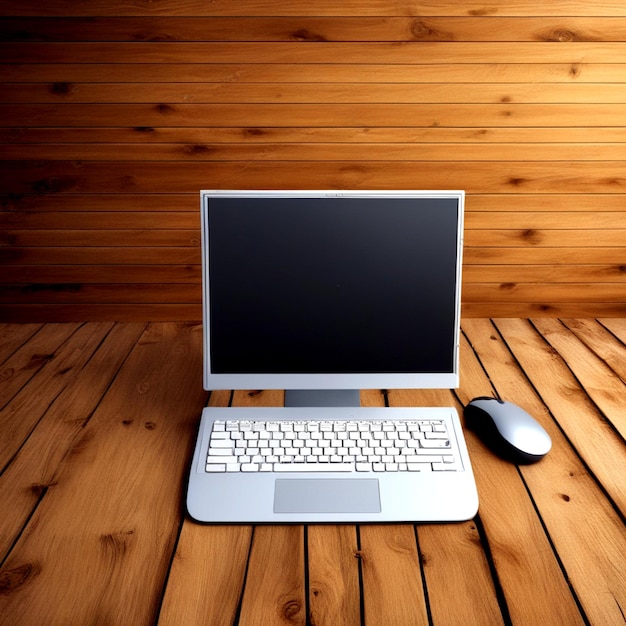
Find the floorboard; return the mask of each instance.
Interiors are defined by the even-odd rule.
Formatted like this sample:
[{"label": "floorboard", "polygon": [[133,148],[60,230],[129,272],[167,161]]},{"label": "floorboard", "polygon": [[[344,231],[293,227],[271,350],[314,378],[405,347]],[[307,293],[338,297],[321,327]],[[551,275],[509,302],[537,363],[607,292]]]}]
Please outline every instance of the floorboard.
[{"label": "floorboard", "polygon": [[552,439],[552,451],[538,464],[517,467],[496,457],[470,430],[465,435],[479,491],[480,507],[475,519],[459,524],[327,525],[200,525],[187,518],[184,505],[185,484],[199,416],[203,405],[275,406],[283,404],[283,391],[202,391],[202,332],[198,324],[170,322],[0,325],[1,398],[0,549],[0,613],[7,624],[30,626],[34,624],[232,625],[420,623],[441,626],[457,623],[623,625],[626,606],[626,499],[626,450],[621,409],[625,403],[626,326],[624,319],[534,318],[463,319],[461,385],[455,390],[370,390],[362,393],[362,404],[457,406],[458,410],[474,396],[494,394],[524,407],[546,428]]}]

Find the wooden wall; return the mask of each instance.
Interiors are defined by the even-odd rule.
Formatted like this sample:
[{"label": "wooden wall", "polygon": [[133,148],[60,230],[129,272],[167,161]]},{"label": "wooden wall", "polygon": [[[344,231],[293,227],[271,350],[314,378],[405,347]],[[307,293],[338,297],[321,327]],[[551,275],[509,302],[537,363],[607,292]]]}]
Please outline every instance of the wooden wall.
[{"label": "wooden wall", "polygon": [[0,9],[0,195],[0,316],[1,320],[200,319],[199,189],[205,188],[247,188],[466,189],[467,196],[463,308],[464,316],[621,316],[626,314],[626,3],[615,0],[529,0],[480,2],[449,0],[85,0],[1,0]]}]

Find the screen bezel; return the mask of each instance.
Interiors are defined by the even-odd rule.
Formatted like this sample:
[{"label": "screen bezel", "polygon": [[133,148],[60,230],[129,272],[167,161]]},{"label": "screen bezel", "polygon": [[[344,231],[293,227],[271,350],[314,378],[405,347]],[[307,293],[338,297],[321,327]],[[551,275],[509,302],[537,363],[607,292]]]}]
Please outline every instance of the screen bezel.
[{"label": "screen bezel", "polygon": [[[416,389],[455,388],[459,387],[459,375],[462,255],[463,249],[464,191],[373,191],[339,190],[272,191],[256,190],[202,190],[200,194],[201,200],[201,240],[202,256],[203,332],[204,350],[203,385],[205,390],[230,389],[294,389],[319,390],[350,389]],[[215,373],[211,371],[210,332],[208,228],[209,199],[217,197],[264,198],[373,198],[454,198],[458,202],[456,284],[453,367],[451,372],[437,373],[305,373]]]}]

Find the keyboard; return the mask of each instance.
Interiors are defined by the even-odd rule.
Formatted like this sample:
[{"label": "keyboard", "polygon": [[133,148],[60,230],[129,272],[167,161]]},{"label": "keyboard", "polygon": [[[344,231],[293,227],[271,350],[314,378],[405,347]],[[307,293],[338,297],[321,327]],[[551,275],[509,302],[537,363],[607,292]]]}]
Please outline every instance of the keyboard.
[{"label": "keyboard", "polygon": [[463,467],[454,438],[450,435],[445,421],[440,419],[390,420],[261,420],[234,419],[215,421],[211,432],[206,460],[206,472],[302,472],[446,472],[461,471]]}]

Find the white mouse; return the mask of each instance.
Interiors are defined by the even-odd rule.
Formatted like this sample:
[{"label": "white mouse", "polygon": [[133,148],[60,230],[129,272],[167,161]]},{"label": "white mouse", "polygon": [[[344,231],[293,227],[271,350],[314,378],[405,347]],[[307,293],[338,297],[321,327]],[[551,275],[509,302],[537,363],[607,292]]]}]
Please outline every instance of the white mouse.
[{"label": "white mouse", "polygon": [[478,397],[469,402],[464,411],[466,426],[477,433],[489,448],[501,457],[518,464],[525,464],[537,462],[547,454],[551,448],[551,441],[550,437],[543,427],[523,409],[515,404],[490,397]]}]

